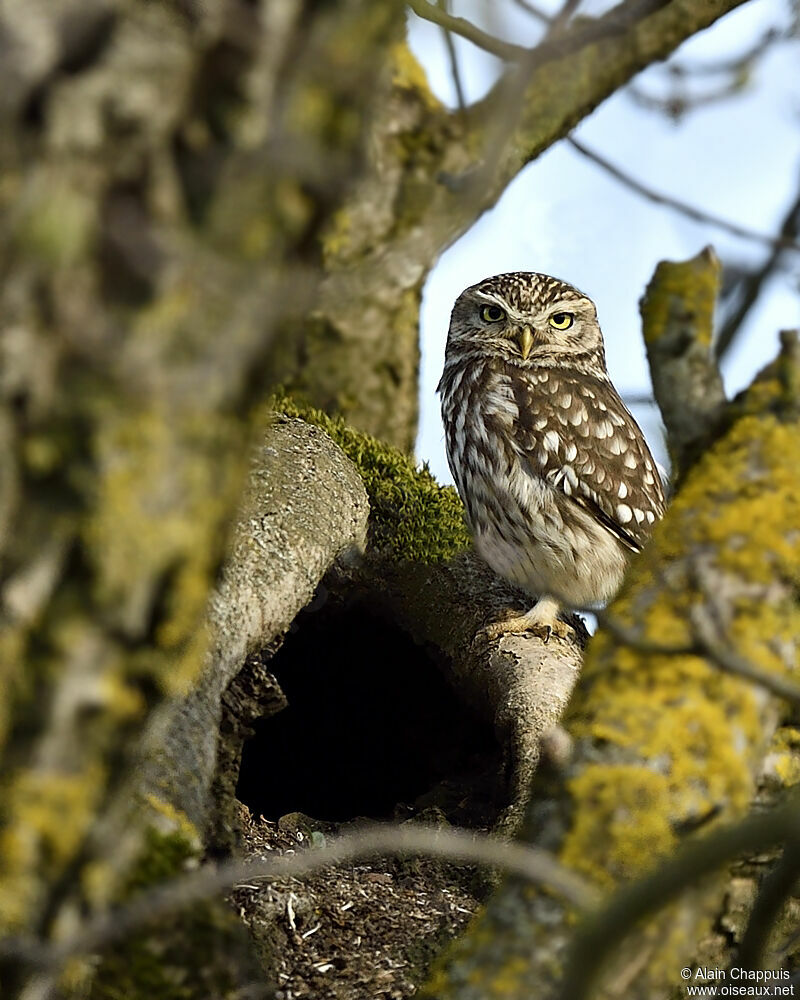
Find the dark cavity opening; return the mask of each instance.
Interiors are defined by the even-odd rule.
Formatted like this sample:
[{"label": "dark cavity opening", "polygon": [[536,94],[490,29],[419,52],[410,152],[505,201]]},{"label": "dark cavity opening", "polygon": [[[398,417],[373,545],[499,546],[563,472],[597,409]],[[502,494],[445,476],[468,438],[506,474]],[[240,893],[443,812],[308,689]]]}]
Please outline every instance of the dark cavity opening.
[{"label": "dark cavity opening", "polygon": [[244,744],[236,796],[255,814],[273,820],[293,811],[336,823],[355,817],[402,819],[436,806],[453,822],[471,826],[490,823],[503,803],[503,782],[500,751],[491,726],[477,719],[456,699],[431,655],[405,633],[362,606],[334,609],[326,605],[321,611],[303,613],[296,622],[296,629],[269,663],[288,700],[288,708],[255,723],[255,734]]}]

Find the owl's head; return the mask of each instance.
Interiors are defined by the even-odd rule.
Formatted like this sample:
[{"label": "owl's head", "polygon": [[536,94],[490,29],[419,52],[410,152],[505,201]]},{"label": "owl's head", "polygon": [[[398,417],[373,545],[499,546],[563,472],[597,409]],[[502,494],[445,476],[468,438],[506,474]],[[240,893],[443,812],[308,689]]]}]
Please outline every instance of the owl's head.
[{"label": "owl's head", "polygon": [[597,374],[605,374],[604,348],[594,302],[573,286],[545,274],[516,272],[494,276],[469,287],[458,297],[452,312],[447,344],[447,357],[465,354],[471,356],[494,357],[521,367],[575,366]]}]

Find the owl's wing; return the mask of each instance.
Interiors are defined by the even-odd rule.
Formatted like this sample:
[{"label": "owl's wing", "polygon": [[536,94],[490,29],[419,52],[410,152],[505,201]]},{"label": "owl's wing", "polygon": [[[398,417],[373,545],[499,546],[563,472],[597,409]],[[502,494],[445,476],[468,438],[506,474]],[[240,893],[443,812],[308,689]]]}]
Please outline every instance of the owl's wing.
[{"label": "owl's wing", "polygon": [[641,431],[610,382],[581,374],[550,370],[545,370],[514,381],[513,389],[518,411],[513,440],[531,475],[543,478],[593,517],[632,551],[639,551],[651,533],[653,525],[664,514],[665,502],[660,475]]}]

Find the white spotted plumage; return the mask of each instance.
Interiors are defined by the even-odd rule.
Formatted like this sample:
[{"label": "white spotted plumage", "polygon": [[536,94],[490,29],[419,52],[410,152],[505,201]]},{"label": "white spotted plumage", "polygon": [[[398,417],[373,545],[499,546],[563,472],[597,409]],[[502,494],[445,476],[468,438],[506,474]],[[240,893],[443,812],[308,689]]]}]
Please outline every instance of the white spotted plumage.
[{"label": "white spotted plumage", "polygon": [[608,600],[619,587],[629,554],[640,549],[665,508],[662,484],[642,434],[608,378],[601,335],[593,302],[572,286],[545,275],[520,273],[496,276],[469,288],[458,298],[452,314],[443,375],[439,384],[449,463],[464,503],[478,553],[502,576],[538,596],[547,595],[576,608]]}]

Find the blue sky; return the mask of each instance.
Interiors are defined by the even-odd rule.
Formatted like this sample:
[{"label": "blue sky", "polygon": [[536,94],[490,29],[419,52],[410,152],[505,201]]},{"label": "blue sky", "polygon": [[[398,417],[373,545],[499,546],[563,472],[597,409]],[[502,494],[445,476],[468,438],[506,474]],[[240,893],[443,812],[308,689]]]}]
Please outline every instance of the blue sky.
[{"label": "blue sky", "polygon": [[[659,259],[687,259],[711,242],[724,260],[758,262],[767,254],[761,245],[737,238],[653,204],[624,188],[562,141],[527,167],[508,188],[498,204],[440,258],[425,287],[421,317],[422,360],[418,457],[428,462],[439,481],[449,482],[435,387],[441,370],[449,313],[455,298],[464,287],[488,275],[508,270],[530,270],[554,274],[576,285],[595,299],[604,333],[611,377],[623,395],[649,393],[649,379],[640,332],[638,301]],[[574,135],[648,185],[744,226],[770,234],[776,229],[800,183],[800,39],[778,43],[757,65],[751,85],[738,97],[693,111],[676,123],[657,112],[643,110],[626,90],[614,95],[582,123]],[[781,273],[771,282],[725,366],[726,386],[736,392],[776,352],[779,329],[800,326],[800,254],[786,254]],[[723,59],[744,51],[770,26],[786,27],[792,16],[786,0],[752,0],[679,49],[677,57],[684,65]],[[451,10],[519,43],[533,43],[541,28],[509,0],[455,0]],[[409,43],[426,70],[432,87],[441,99],[454,104],[450,71],[439,28],[409,16]],[[496,77],[500,63],[459,38],[457,48],[469,100],[480,98]],[[632,407],[659,459],[665,458],[657,410],[647,406]],[[635,85],[647,93],[663,93],[667,79],[664,67],[654,67],[637,76]],[[585,3],[581,12],[599,13],[599,4]],[[713,87],[719,80],[709,79],[702,85]]]}]

